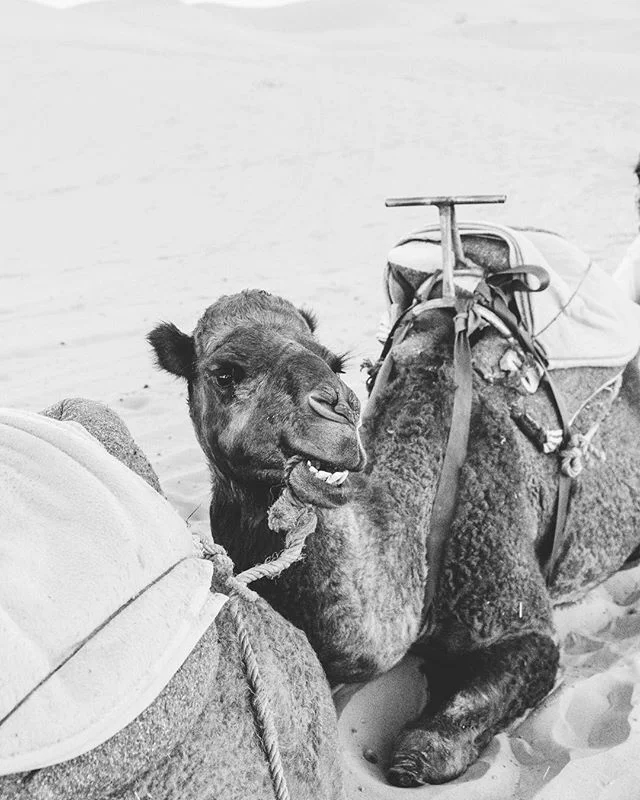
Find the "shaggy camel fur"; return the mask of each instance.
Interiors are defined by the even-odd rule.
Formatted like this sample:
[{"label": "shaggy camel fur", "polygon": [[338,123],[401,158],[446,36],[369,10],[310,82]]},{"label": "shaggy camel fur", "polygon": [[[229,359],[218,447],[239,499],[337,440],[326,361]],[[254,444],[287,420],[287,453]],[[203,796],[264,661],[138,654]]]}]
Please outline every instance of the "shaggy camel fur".
[{"label": "shaggy camel fur", "polygon": [[[132,723],[97,749],[68,762],[32,772],[0,777],[0,800],[221,800],[270,799],[275,796],[256,728],[246,678],[243,672],[235,624],[226,606],[160,696]],[[284,620],[261,599],[254,604],[240,601],[257,659],[270,692],[286,776],[292,798],[338,800],[343,797],[337,746],[337,725],[328,685],[320,666],[303,633]],[[103,406],[89,401],[67,400],[43,412],[53,418],[80,422],[106,449],[159,490],[157,477],[118,416]],[[227,575],[219,568],[215,573],[213,590],[223,591]]]},{"label": "shaggy camel fur", "polygon": [[[358,405],[335,374],[341,364],[315,341],[313,320],[285,301],[254,290],[217,300],[204,314],[191,337],[165,322],[148,335],[161,367],[188,380],[190,415],[212,471],[212,532],[241,568],[250,565],[283,546],[266,526],[266,509],[286,480],[298,497],[319,507],[319,526],[306,544],[306,559],[261,591],[279,611],[305,630],[332,682],[359,682],[390,669],[412,648],[424,656],[431,697],[419,719],[400,735],[387,773],[391,782],[405,786],[450,780],[464,772],[494,735],[542,700],[554,684],[559,656],[552,618],[552,604],[578,596],[620,568],[640,542],[640,376],[636,362],[627,367],[620,393],[591,444],[607,459],[593,458],[572,485],[566,547],[547,587],[540,568],[554,520],[558,487],[558,460],[542,453],[514,422],[514,411],[525,411],[558,428],[555,409],[546,388],[526,397],[510,381],[485,378],[505,351],[505,342],[492,328],[478,333],[473,350],[473,404],[468,455],[460,477],[458,500],[432,609],[434,623],[427,637],[422,636],[430,517],[450,427],[454,386],[452,356],[454,332],[451,315],[438,309],[422,316],[404,340],[391,349],[391,375],[370,400],[361,430],[368,466],[335,488],[343,471],[361,468],[357,428],[352,415]],[[555,377],[571,398],[582,383],[601,384],[605,369],[558,370]],[[494,270],[507,266],[507,250],[497,244],[470,254]],[[402,276],[410,294],[421,280],[410,270]],[[578,428],[592,424],[592,411],[580,417]]]}]

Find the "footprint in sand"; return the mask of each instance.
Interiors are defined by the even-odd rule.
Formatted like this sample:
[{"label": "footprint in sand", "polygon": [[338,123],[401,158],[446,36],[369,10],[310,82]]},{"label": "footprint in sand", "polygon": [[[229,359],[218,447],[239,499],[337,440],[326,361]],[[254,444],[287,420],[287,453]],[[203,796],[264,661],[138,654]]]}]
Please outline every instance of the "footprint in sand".
[{"label": "footprint in sand", "polygon": [[533,796],[533,789],[549,782],[560,773],[570,761],[598,752],[606,751],[626,741],[631,733],[629,718],[632,708],[633,683],[616,679],[609,675],[604,674],[582,681],[575,686],[561,690],[519,726],[510,739],[512,753],[523,767],[522,786],[528,786],[531,791],[524,792],[523,797]]},{"label": "footprint in sand", "polygon": [[636,613],[633,607],[628,613],[623,616],[616,618],[611,624],[608,630],[609,634],[615,639],[626,639],[640,635],[640,614]]},{"label": "footprint in sand", "polygon": [[595,652],[601,649],[603,645],[601,641],[592,637],[579,632],[571,632],[568,634],[563,643],[564,647],[564,652],[569,655],[581,655]]},{"label": "footprint in sand", "polygon": [[629,737],[630,731],[629,717],[632,707],[633,684],[625,681],[617,681],[608,675],[599,675],[569,690],[564,699],[564,713],[555,730],[557,741],[565,746],[580,750],[594,749],[598,750],[609,749],[623,742]]}]

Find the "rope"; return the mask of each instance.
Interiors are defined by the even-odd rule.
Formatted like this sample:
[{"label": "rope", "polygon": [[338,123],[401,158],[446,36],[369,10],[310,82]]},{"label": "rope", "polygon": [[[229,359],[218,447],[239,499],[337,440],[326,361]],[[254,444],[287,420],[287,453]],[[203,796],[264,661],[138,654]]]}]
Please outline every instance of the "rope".
[{"label": "rope", "polygon": [[574,478],[578,476],[582,470],[584,465],[584,461],[589,461],[591,454],[595,454],[599,458],[604,459],[605,454],[593,445],[592,441],[606,415],[593,424],[586,434],[579,433],[572,435],[567,448],[560,453],[561,461],[561,468],[564,473],[570,477]]},{"label": "rope", "polygon": [[579,415],[593,399],[594,399],[602,392],[608,390],[611,392],[611,403],[613,403],[617,398],[621,388],[624,368],[621,368],[619,372],[613,378],[609,379],[591,393],[591,394],[580,406],[570,419],[569,424],[573,425]]},{"label": "rope", "polygon": [[246,585],[261,578],[273,579],[301,558],[305,540],[316,528],[317,518],[312,506],[301,504],[286,487],[282,494],[269,510],[269,527],[276,532],[285,532],[285,548],[275,559],[255,566],[234,576],[233,563],[222,546],[203,543],[204,554],[207,559],[217,561],[224,571],[229,573],[226,581],[230,597],[229,608],[235,624],[244,668],[260,738],[266,757],[276,800],[290,800],[279,747],[278,735],[269,698],[268,689],[261,676],[258,664],[243,617],[238,597],[252,603],[260,596]]},{"label": "rope", "polygon": [[259,727],[260,738],[266,755],[271,779],[275,796],[278,800],[291,800],[286,781],[279,747],[278,736],[269,700],[268,690],[261,676],[258,664],[240,608],[237,596],[231,595],[229,602],[229,607],[235,623],[240,645],[243,663],[248,684],[251,691],[251,701]]}]

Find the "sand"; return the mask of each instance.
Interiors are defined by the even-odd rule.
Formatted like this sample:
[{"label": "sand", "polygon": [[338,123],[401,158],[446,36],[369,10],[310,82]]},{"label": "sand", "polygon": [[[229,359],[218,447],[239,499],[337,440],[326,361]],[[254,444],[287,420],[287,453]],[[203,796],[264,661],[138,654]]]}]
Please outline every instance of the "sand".
[{"label": "sand", "polygon": [[[385,209],[384,198],[392,195],[507,192],[508,206],[468,211],[470,217],[550,227],[573,239],[609,269],[614,269],[637,230],[632,169],[640,149],[640,8],[636,0],[587,3],[576,0],[458,0],[313,0],[271,9],[237,9],[214,5],[184,5],[172,0],[112,0],[61,10],[17,0],[0,2],[0,255],[0,404],[38,410],[65,396],[85,396],[105,401],[121,414],[151,459],[170,498],[181,514],[207,521],[208,474],[188,421],[183,384],[155,371],[144,336],[160,320],[171,320],[188,332],[215,297],[247,287],[262,287],[316,309],[320,335],[332,348],[353,353],[346,379],[363,396],[360,360],[377,353],[375,333],[383,305],[380,284],[386,253],[403,234],[434,218],[434,211]],[[623,591],[601,589],[574,618],[564,661],[564,683],[546,705],[514,731],[500,735],[464,779],[445,787],[428,787],[408,794],[468,798],[640,798],[636,703],[640,666],[638,575]],[[363,749],[373,749],[383,764],[391,729],[416,711],[423,691],[418,666],[410,662],[353,698],[341,717],[350,798],[406,795],[383,785],[378,766],[362,759]]]}]

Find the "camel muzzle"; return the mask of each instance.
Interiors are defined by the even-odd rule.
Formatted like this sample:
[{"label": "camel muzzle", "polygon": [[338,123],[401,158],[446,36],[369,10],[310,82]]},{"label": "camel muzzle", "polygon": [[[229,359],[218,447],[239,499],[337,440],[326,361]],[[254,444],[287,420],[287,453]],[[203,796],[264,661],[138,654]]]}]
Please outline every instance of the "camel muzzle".
[{"label": "camel muzzle", "polygon": [[307,397],[307,401],[312,410],[321,417],[339,423],[353,425],[357,423],[358,413],[350,404],[336,395],[329,400],[325,392],[317,391],[313,391]]}]

